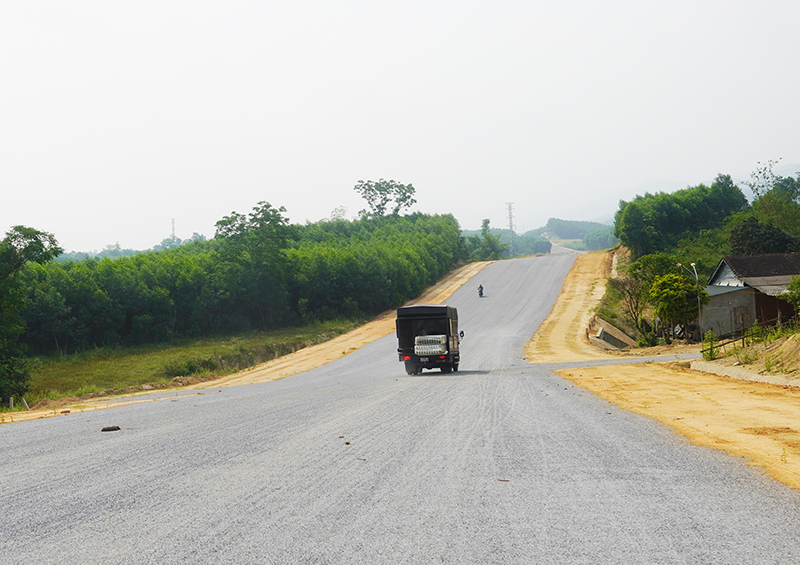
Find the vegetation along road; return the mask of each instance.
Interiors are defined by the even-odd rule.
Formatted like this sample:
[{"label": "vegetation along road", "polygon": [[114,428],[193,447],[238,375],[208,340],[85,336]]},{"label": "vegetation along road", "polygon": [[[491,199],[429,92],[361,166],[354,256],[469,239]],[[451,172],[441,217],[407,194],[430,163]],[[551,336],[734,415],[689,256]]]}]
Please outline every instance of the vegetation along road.
[{"label": "vegetation along road", "polygon": [[[0,426],[2,558],[11,562],[156,563],[789,563],[800,553],[800,493],[718,450],[695,446],[656,421],[622,409],[554,374],[554,365],[531,364],[523,358],[523,346],[552,309],[575,255],[564,254],[496,262],[486,267],[447,301],[458,308],[465,336],[459,373],[407,376],[396,358],[394,336],[384,337],[322,367],[277,381],[214,389],[116,408]],[[477,298],[478,282],[486,288],[486,298]]]}]

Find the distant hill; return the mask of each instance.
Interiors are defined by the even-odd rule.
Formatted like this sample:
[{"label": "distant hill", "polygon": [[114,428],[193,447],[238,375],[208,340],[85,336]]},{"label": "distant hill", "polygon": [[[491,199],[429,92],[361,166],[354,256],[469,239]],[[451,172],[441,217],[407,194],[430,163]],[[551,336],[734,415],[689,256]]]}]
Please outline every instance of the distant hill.
[{"label": "distant hill", "polygon": [[584,239],[587,234],[597,231],[604,230],[608,230],[609,226],[601,223],[586,221],[563,220],[555,218],[550,218],[545,226],[525,233],[525,235],[552,237],[554,236],[560,239]]},{"label": "distant hill", "polygon": [[[501,243],[513,244],[514,255],[521,255],[541,252],[542,246],[542,240],[556,239],[561,240],[574,240],[566,246],[579,250],[594,250],[610,248],[617,244],[619,240],[613,234],[614,226],[596,222],[586,221],[563,220],[555,218],[550,218],[545,226],[525,232],[521,236],[508,229],[492,228],[488,231],[494,235],[501,235]],[[481,230],[463,230],[462,234],[465,238],[481,235]]]}]

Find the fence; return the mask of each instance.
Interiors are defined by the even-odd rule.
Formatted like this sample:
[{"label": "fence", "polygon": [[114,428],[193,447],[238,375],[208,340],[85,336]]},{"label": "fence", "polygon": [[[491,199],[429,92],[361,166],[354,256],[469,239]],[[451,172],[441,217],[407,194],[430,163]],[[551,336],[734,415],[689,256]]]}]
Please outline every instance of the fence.
[{"label": "fence", "polygon": [[[716,341],[708,347],[701,349],[701,355],[705,356],[708,352],[721,349],[724,353],[726,345],[733,345],[735,348],[736,342],[741,341],[742,348],[750,341],[757,338],[762,339],[766,336],[767,328],[781,325],[782,320],[777,318],[763,322],[756,321],[756,323],[746,328],[733,332],[734,335],[728,334],[724,336],[726,339],[722,341]],[[788,321],[792,323],[797,323],[797,318],[793,318]],[[735,335],[736,333],[740,333],[740,335]]]}]

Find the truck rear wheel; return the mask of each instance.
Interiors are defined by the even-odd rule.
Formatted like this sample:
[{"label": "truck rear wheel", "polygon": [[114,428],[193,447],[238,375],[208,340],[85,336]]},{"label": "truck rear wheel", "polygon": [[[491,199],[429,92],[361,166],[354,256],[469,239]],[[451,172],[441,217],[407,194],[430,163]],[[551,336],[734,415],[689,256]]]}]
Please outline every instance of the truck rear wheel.
[{"label": "truck rear wheel", "polygon": [[444,373],[450,373],[452,370],[452,366],[450,365],[442,365],[441,368],[441,372]]},{"label": "truck rear wheel", "polygon": [[413,375],[421,371],[414,365],[410,363],[405,363],[405,369],[407,374],[409,375]]},{"label": "truck rear wheel", "polygon": [[452,368],[453,372],[457,372],[458,370],[459,364],[457,363],[453,363]]}]

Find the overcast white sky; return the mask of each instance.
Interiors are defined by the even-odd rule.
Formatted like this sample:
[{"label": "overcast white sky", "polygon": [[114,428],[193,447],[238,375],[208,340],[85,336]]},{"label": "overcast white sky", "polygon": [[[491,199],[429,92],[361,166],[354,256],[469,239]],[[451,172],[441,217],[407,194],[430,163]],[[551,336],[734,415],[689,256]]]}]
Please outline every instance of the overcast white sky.
[{"label": "overcast white sky", "polygon": [[736,0],[509,2],[363,1],[45,1],[4,2],[0,12],[0,231],[20,223],[53,233],[67,250],[90,251],[118,242],[123,248],[148,249],[170,235],[173,217],[178,237],[189,238],[194,231],[213,238],[215,221],[235,210],[246,214],[261,199],[285,208],[292,222],[318,221],[342,205],[353,218],[365,204],[352,189],[358,180],[392,179],[416,187],[417,211],[454,214],[464,229],[477,229],[485,217],[496,227],[508,226],[506,202],[514,202],[515,225],[519,233],[544,225],[549,217],[580,220],[611,218],[621,197],[708,183],[721,171],[746,180],[759,161],[782,158],[781,165],[800,163],[800,74],[798,70],[800,1]]}]

